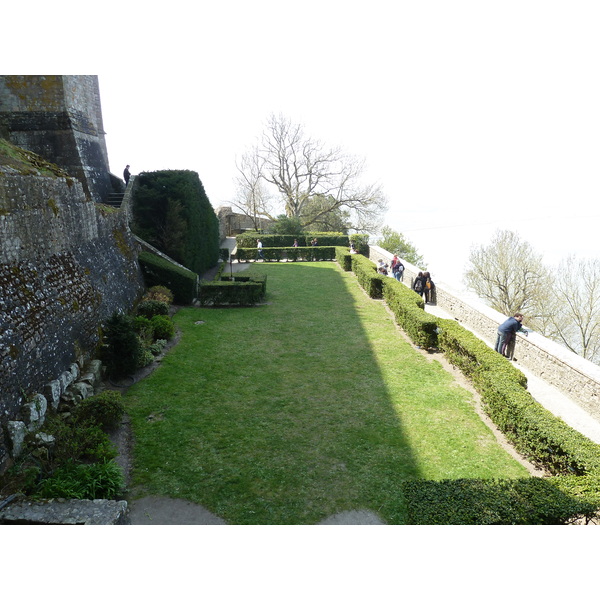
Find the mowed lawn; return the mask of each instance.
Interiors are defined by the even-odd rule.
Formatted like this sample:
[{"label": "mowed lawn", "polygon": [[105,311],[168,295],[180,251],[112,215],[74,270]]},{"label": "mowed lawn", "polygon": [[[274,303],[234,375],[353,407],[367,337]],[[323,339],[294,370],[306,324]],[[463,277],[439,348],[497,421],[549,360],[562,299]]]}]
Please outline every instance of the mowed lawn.
[{"label": "mowed lawn", "polygon": [[232,524],[311,524],[342,510],[371,509],[390,524],[403,524],[405,508],[399,484],[406,479],[525,477],[528,471],[506,453],[475,413],[472,398],[437,361],[428,361],[403,338],[382,302],[367,298],[352,273],[343,272],[335,262],[253,264],[251,270],[268,274],[266,304],[250,308],[212,309],[184,308],[174,316],[183,337],[151,375],[131,388],[125,396],[135,435],[133,495],[165,495],[199,503]]}]

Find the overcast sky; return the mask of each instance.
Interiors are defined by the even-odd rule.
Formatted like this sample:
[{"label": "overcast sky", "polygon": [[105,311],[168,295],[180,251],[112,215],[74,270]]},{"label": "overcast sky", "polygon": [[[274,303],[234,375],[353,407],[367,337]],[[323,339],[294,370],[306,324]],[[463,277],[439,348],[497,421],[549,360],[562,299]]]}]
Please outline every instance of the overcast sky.
[{"label": "overcast sky", "polygon": [[367,159],[366,181],[381,183],[390,205],[385,224],[403,233],[420,251],[436,279],[459,285],[471,245],[487,243],[497,228],[515,230],[552,264],[568,254],[597,256],[599,143],[600,137],[600,88],[598,76],[600,13],[593,2],[373,1],[363,3],[309,0],[298,5],[272,1],[203,3],[190,13],[191,3],[174,0],[167,5],[148,3],[130,7],[108,1],[94,22],[74,15],[64,21],[61,34],[48,32],[44,19],[53,18],[55,5],[44,5],[38,15],[40,33],[26,41],[38,49],[22,69],[8,72],[98,74],[111,171],[120,175],[126,163],[133,173],[159,169],[190,169],[198,172],[214,208],[230,202],[234,194],[235,160],[255,141],[270,113],[281,113],[304,125],[308,134]]}]

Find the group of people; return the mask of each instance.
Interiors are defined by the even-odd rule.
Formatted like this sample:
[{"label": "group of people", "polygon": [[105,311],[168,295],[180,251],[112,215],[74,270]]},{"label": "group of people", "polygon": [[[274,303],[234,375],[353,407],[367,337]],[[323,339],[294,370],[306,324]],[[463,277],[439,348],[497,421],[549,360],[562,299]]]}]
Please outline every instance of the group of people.
[{"label": "group of people", "polygon": [[415,292],[422,296],[426,304],[434,302],[435,286],[431,278],[430,272],[428,271],[422,272],[420,270],[413,283],[412,288]]},{"label": "group of people", "polygon": [[402,281],[405,268],[403,264],[398,257],[395,253],[390,265],[384,262],[383,259],[379,259],[377,265],[377,272],[386,276],[390,275],[389,271],[391,268],[391,274],[397,281]]}]

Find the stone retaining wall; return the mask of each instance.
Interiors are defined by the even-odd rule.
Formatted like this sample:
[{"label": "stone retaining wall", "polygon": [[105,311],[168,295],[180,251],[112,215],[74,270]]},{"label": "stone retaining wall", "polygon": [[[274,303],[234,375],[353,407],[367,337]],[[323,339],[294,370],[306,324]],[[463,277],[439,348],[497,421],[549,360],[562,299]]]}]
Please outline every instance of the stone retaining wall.
[{"label": "stone retaining wall", "polygon": [[[593,417],[600,418],[600,367],[566,349],[562,346],[532,331],[528,336],[517,335],[514,358],[522,365],[534,374],[555,387],[576,402]],[[508,318],[500,313],[441,282],[436,281],[433,272],[432,277],[436,285],[436,304],[464,327],[477,335],[491,346],[495,344],[498,325]],[[369,258],[375,262],[380,258],[389,264],[393,255],[379,247],[371,246]],[[409,286],[419,272],[418,268],[402,259],[405,266],[404,283]]]},{"label": "stone retaining wall", "polygon": [[7,423],[16,419],[22,407],[49,382],[70,370],[72,363],[92,357],[100,340],[100,328],[115,311],[129,311],[145,288],[137,257],[137,246],[129,229],[125,212],[100,207],[87,199],[81,183],[69,178],[16,174],[7,169],[0,169],[0,469],[8,458]]}]

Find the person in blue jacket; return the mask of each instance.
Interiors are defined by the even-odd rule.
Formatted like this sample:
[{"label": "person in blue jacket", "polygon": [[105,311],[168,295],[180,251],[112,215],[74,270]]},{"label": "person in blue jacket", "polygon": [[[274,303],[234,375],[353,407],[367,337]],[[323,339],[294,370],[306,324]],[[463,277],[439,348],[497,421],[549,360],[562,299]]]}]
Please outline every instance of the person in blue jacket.
[{"label": "person in blue jacket", "polygon": [[[514,316],[509,318],[498,327],[498,334],[495,347],[496,351],[504,355],[505,355],[505,350],[508,344],[517,331],[522,329],[523,314],[517,312]],[[522,330],[527,334],[527,330]]]}]

